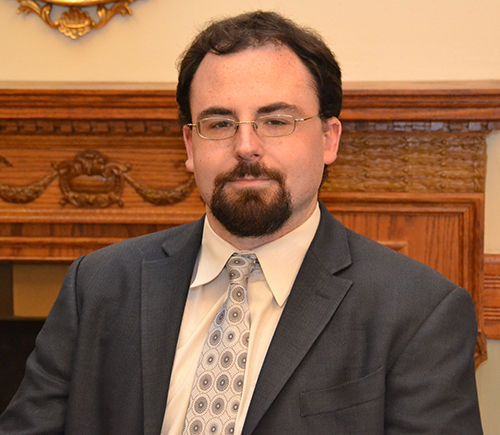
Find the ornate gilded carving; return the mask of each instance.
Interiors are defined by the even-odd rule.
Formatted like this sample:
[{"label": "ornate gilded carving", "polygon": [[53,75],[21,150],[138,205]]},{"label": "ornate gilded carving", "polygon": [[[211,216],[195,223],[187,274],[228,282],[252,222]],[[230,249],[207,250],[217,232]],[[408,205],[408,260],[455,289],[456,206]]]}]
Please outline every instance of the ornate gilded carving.
[{"label": "ornate gilded carving", "polygon": [[[131,165],[126,165],[110,161],[110,159],[98,151],[94,150],[87,150],[77,154],[74,159],[52,164],[54,171],[41,179],[25,186],[18,186],[0,183],[0,197],[3,201],[11,203],[25,203],[32,202],[42,194],[55,179],[59,176],[59,186],[63,197],[60,202],[62,206],[69,204],[79,208],[106,208],[116,204],[122,208],[124,204],[122,197],[125,181],[146,201],[158,206],[171,205],[182,201],[194,190],[194,177],[190,176],[187,180],[170,189],[159,187],[152,187],[136,180],[130,175]],[[0,162],[8,166],[13,166],[5,157],[0,156]]]},{"label": "ornate gilded carving", "polygon": [[406,133],[402,134],[386,133],[355,133],[347,132],[342,138],[337,160],[329,169],[329,174],[323,186],[323,191],[378,192],[401,192],[428,193],[433,192],[448,193],[484,192],[486,169],[486,143],[484,134]]},{"label": "ornate gilded carving", "polygon": [[[133,15],[129,5],[136,0],[87,0],[83,1],[77,0],[46,0],[38,2],[34,0],[17,0],[20,4],[17,12],[28,14],[33,12],[39,16],[46,24],[52,28],[57,29],[62,33],[72,39],[76,39],[87,34],[92,30],[101,28],[109,22],[115,15],[120,14],[124,17],[126,14]],[[53,4],[69,7],[69,9],[61,14],[60,18],[54,22],[51,18]],[[87,12],[80,8],[90,6],[97,6],[96,12],[100,19],[96,22]],[[108,3],[114,3],[109,9],[104,5]],[[41,7],[39,3],[45,4]]]}]

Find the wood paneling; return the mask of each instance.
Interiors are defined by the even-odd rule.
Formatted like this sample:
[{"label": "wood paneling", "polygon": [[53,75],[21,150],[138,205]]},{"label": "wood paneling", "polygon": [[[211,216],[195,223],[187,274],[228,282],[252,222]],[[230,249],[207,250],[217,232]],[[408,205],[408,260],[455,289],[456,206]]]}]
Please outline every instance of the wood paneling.
[{"label": "wood paneling", "polygon": [[345,99],[341,116],[343,120],[384,121],[429,121],[434,120],[493,123],[490,128],[499,129],[500,113],[500,81],[470,81],[468,82],[367,82],[360,82],[344,85]]},{"label": "wood paneling", "polygon": [[500,255],[486,255],[484,260],[484,329],[488,338],[493,339],[500,339]]},{"label": "wood paneling", "polygon": [[[117,241],[191,221],[202,215],[204,207],[191,176],[184,167],[185,153],[178,123],[173,89],[151,89],[0,89],[0,260],[19,261],[70,261],[78,256]],[[476,358],[478,362],[486,358],[484,331],[491,337],[500,338],[500,300],[492,293],[485,294],[485,324],[483,320],[483,212],[486,166],[486,135],[500,127],[500,82],[480,83],[347,84],[341,118],[344,131],[338,158],[322,188],[321,197],[331,211],[353,229],[430,265],[470,291],[476,303],[480,327]]]}]

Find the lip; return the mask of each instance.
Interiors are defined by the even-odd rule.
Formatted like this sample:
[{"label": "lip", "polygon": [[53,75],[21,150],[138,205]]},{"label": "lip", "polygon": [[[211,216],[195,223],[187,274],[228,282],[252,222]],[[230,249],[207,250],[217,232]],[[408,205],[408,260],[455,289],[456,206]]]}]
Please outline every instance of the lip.
[{"label": "lip", "polygon": [[230,181],[229,183],[233,184],[232,185],[249,187],[252,186],[258,186],[270,183],[270,182],[274,181],[268,178],[241,178]]}]

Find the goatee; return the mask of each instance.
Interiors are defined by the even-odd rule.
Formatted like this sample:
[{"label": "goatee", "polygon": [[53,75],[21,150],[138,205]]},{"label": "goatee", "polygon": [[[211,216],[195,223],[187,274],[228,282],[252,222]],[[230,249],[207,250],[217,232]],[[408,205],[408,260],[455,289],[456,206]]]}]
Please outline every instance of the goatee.
[{"label": "goatee", "polygon": [[[258,163],[240,162],[233,170],[219,175],[215,180],[212,198],[209,206],[214,217],[233,235],[245,238],[255,238],[272,234],[281,229],[292,214],[291,196],[285,185],[285,177],[280,171],[269,169]],[[245,177],[250,176],[254,178],[264,178],[277,181],[277,188],[272,190],[247,188],[228,193],[225,187],[228,182],[234,181]]]}]

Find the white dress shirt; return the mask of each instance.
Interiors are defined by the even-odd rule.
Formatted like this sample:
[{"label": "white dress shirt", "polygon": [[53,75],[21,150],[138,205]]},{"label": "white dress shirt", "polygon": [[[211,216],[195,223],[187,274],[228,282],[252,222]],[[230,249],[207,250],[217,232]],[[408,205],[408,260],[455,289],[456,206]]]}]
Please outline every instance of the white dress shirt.
[{"label": "white dress shirt", "polygon": [[[210,326],[216,314],[226,299],[229,280],[224,268],[227,261],[234,252],[247,253],[251,251],[239,251],[216,234],[205,219],[202,242],[189,291],[177,344],[165,415],[161,435],[181,435],[200,354]],[[310,218],[298,228],[276,240],[252,251],[258,258],[261,268],[252,272],[248,284],[248,299],[251,323],[250,338],[244,384],[240,409],[236,420],[235,435],[241,434],[246,416],[257,380],[270,343],[297,274],[307,250],[316,232],[320,219],[319,205]]]}]

